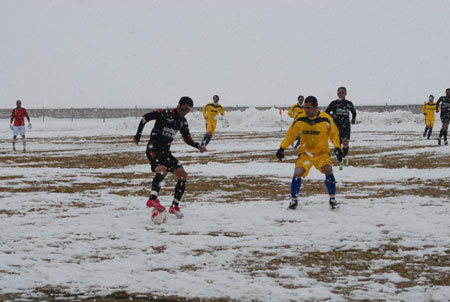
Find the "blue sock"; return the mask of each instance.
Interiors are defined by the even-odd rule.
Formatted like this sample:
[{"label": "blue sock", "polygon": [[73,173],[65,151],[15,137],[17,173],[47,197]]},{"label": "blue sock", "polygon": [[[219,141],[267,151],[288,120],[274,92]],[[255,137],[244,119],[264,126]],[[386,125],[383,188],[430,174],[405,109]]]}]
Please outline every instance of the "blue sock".
[{"label": "blue sock", "polygon": [[329,175],[326,175],[326,178],[325,183],[328,190],[329,195],[334,197],[336,190],[336,184],[335,179],[333,174]]},{"label": "blue sock", "polygon": [[292,199],[296,199],[299,193],[301,186],[301,177],[297,178],[298,177],[293,176],[291,184],[291,195]]},{"label": "blue sock", "polygon": [[207,135],[207,134],[206,132],[203,139],[205,146],[208,145],[211,139],[211,137]]}]

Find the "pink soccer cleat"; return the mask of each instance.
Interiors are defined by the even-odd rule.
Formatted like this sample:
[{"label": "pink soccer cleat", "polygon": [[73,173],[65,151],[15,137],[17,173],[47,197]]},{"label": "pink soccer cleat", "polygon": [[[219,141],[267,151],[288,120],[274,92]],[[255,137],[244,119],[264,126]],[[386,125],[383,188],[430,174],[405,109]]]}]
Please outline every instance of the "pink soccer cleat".
[{"label": "pink soccer cleat", "polygon": [[156,199],[149,199],[146,204],[148,208],[149,207],[153,207],[160,212],[162,212],[166,210],[166,208],[160,204],[160,202],[157,197]]},{"label": "pink soccer cleat", "polygon": [[184,216],[181,212],[179,206],[177,205],[172,205],[171,207],[170,205],[169,212],[170,214],[174,214],[178,219],[182,219]]}]

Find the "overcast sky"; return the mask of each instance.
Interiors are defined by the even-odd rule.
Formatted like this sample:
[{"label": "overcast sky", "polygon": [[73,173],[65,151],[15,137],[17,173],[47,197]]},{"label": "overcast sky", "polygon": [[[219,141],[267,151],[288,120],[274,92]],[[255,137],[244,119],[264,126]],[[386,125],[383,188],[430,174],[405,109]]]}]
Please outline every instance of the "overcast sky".
[{"label": "overcast sky", "polygon": [[445,88],[450,87],[450,0],[407,1],[403,0],[347,0],[278,1],[222,0],[147,1],[129,0],[33,0],[0,0],[0,108],[14,108],[16,99],[21,99],[26,108],[113,107],[144,107],[173,106],[183,94],[192,97],[196,106],[203,106],[216,94],[220,95],[222,105],[263,106],[294,104],[299,94],[317,96],[321,105],[326,105],[335,98],[337,86],[347,86],[349,99],[357,105],[382,104],[412,104],[425,102],[430,94],[443,95]]}]

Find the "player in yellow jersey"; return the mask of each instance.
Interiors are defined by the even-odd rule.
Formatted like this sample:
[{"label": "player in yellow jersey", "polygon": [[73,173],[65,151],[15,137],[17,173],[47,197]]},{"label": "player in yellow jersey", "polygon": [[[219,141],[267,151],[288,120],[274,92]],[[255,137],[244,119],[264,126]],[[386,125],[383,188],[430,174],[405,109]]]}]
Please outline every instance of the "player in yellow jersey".
[{"label": "player in yellow jersey", "polygon": [[[431,95],[429,97],[429,101],[425,103],[422,107],[422,113],[424,114],[425,118],[425,123],[426,125],[425,130],[423,134],[423,137],[427,136],[427,139],[430,139],[432,133],[433,125],[434,127],[435,116],[435,112],[440,112],[439,111],[439,109],[436,111],[436,104],[434,101],[434,97],[435,96]],[[428,131],[428,136],[427,134]]]},{"label": "player in yellow jersey", "polygon": [[293,118],[295,119],[298,115],[304,112],[303,104],[304,100],[304,98],[301,94],[299,97],[298,95],[298,102],[291,107],[288,112],[288,115]]},{"label": "player in yellow jersey", "polygon": [[[288,112],[288,115],[294,119],[299,115],[299,114],[304,113],[303,103],[304,101],[304,97],[301,95],[297,97],[298,102],[291,107]],[[295,146],[293,143],[293,148],[296,149],[297,149],[300,143],[300,135],[299,135],[296,142],[295,141]]]},{"label": "player in yellow jersey", "polygon": [[202,146],[207,146],[209,143],[215,131],[216,125],[217,125],[217,121],[216,116],[220,113],[223,117],[225,113],[225,112],[223,108],[219,103],[219,96],[214,94],[213,98],[213,102],[209,103],[203,107],[203,115],[205,119],[206,123],[206,132],[202,141]]},{"label": "player in yellow jersey", "polygon": [[301,185],[301,177],[305,178],[308,174],[310,169],[313,166],[327,176],[325,182],[329,195],[329,202],[331,209],[335,210],[338,206],[335,198],[336,184],[333,172],[328,141],[330,139],[334,147],[334,152],[341,163],[343,154],[340,148],[339,131],[330,115],[318,109],[318,100],[313,96],[309,96],[305,99],[304,112],[296,118],[287,131],[285,138],[280,145],[280,147],[276,154],[277,158],[281,161],[284,157],[284,151],[296,138],[299,133],[301,137],[300,145],[298,149],[299,156],[296,162],[294,173],[291,184],[291,194],[292,200],[289,205],[288,209],[296,209],[298,205],[297,199]]}]

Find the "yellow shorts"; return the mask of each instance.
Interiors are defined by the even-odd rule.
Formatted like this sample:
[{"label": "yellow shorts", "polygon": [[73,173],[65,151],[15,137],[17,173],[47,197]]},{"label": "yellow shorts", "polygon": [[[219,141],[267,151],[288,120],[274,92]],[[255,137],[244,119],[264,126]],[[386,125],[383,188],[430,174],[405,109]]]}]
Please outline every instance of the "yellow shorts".
[{"label": "yellow shorts", "polygon": [[426,127],[430,127],[433,128],[434,124],[434,119],[425,119]]},{"label": "yellow shorts", "polygon": [[330,154],[327,152],[321,152],[323,153],[316,154],[312,154],[308,155],[305,153],[301,153],[296,162],[295,168],[300,167],[301,167],[305,169],[305,173],[303,174],[303,178],[306,178],[312,166],[313,166],[323,174],[322,170],[320,169],[325,165],[332,165],[332,160],[331,162]]},{"label": "yellow shorts", "polygon": [[212,132],[210,133],[214,134],[216,128],[217,122],[217,120],[215,119],[206,119],[206,132]]}]

